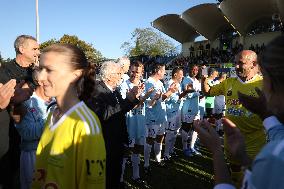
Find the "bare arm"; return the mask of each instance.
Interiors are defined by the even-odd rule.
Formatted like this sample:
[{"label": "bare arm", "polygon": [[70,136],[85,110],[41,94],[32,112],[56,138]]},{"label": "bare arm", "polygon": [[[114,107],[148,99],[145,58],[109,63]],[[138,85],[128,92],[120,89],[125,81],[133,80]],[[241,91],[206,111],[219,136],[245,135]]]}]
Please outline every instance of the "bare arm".
[{"label": "bare arm", "polygon": [[196,132],[198,132],[200,138],[202,143],[212,152],[213,156],[213,162],[214,170],[215,182],[216,184],[225,183],[232,183],[230,176],[229,171],[227,167],[223,152],[221,145],[221,142],[217,133],[216,132],[207,120],[202,121],[196,120],[198,121],[194,121],[194,128]]},{"label": "bare arm", "polygon": [[142,95],[140,99],[139,102],[140,100],[139,104],[138,104],[133,108],[138,108],[140,106],[145,102],[148,97],[149,99],[149,96],[153,93],[154,89],[154,87],[153,87],[149,89],[143,97]]},{"label": "bare arm", "polygon": [[202,81],[201,85],[203,94],[206,96],[210,96],[210,87],[208,83],[208,78],[203,78]]},{"label": "bare arm", "polygon": [[171,84],[167,92],[163,94],[162,95],[162,101],[166,100],[168,98],[174,93],[178,91],[178,86],[175,82]]},{"label": "bare arm", "polygon": [[193,85],[192,84],[188,84],[186,87],[186,89],[179,95],[179,99],[180,99],[187,95],[188,93],[195,92],[194,88],[193,90]]}]

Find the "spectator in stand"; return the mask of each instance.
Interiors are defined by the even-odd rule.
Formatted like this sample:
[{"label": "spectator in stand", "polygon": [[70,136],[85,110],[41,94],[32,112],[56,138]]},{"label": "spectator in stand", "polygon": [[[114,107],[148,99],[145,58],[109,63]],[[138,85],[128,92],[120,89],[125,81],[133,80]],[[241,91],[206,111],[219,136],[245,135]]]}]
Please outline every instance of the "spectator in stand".
[{"label": "spectator in stand", "polygon": [[208,42],[205,47],[206,51],[206,55],[209,56],[210,54],[210,43]]},{"label": "spectator in stand", "polygon": [[195,50],[193,46],[191,44],[190,51],[190,57],[194,57],[195,55],[194,54],[194,50]]}]

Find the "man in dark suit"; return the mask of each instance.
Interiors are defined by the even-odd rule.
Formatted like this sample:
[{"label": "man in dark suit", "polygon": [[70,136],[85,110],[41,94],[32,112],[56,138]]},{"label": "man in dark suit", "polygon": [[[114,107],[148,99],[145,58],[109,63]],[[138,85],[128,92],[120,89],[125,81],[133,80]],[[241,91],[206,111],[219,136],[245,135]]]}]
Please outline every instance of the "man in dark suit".
[{"label": "man in dark suit", "polygon": [[90,108],[97,114],[101,122],[106,149],[107,154],[106,163],[106,189],[115,189],[120,188],[120,180],[122,160],[123,160],[124,144],[128,144],[128,137],[126,125],[126,119],[125,114],[132,109],[139,103],[138,99],[142,91],[142,88],[136,87],[129,91],[125,99],[122,98],[117,88],[121,81],[122,77],[122,72],[121,65],[114,62],[109,61],[102,64],[100,72],[100,81],[96,81],[94,95],[87,103]]}]

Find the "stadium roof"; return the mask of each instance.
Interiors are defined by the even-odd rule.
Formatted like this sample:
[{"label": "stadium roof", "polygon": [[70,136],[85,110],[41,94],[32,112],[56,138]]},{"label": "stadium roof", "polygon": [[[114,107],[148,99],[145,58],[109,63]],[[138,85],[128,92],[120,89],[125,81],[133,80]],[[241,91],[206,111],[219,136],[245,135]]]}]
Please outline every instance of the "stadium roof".
[{"label": "stadium roof", "polygon": [[[249,28],[254,22],[263,18],[272,18],[272,15],[279,12],[277,8],[276,1],[274,0],[224,0],[220,5],[220,9],[221,9],[223,13],[242,35],[244,35],[249,31],[247,31]],[[279,0],[279,2],[282,1],[281,3],[283,4],[282,0]]]},{"label": "stadium roof", "polygon": [[220,4],[208,3],[195,6],[185,11],[181,16],[174,14],[170,14],[162,16],[155,20],[152,24],[152,26],[178,41],[182,43],[192,41],[200,34],[212,41],[218,38],[221,33],[235,30],[238,33],[245,36],[254,25],[260,22],[271,22],[272,18],[276,19],[276,14],[280,13],[280,14],[283,23],[284,19],[284,0],[223,0]]},{"label": "stadium roof", "polygon": [[181,43],[190,42],[190,41],[194,41],[195,38],[199,36],[195,29],[186,23],[185,20],[181,19],[179,15],[175,14],[168,14],[158,18],[152,22],[152,26],[171,37],[177,41]]},{"label": "stadium roof", "polygon": [[225,31],[231,30],[235,30],[225,18],[219,8],[218,10],[217,4],[210,3],[207,4],[201,4],[193,7],[185,11],[181,16],[186,22],[192,26],[201,34],[208,39],[212,41],[218,38],[220,34],[221,33]]}]

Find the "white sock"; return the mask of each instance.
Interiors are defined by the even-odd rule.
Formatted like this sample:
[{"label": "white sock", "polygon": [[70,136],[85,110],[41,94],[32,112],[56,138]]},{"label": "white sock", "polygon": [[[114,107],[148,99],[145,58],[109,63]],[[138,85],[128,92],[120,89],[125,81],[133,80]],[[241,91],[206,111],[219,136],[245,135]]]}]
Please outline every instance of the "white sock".
[{"label": "white sock", "polygon": [[188,136],[188,132],[187,132],[182,129],[181,131],[181,135],[182,139],[183,150],[187,150],[188,148],[188,142],[187,144]]},{"label": "white sock", "polygon": [[145,143],[144,148],[144,167],[149,167],[150,154],[151,152],[152,145],[151,145],[147,143]]},{"label": "white sock", "polygon": [[133,179],[137,179],[140,178],[139,170],[140,158],[140,154],[132,154],[131,158],[132,162],[133,178]]},{"label": "white sock", "polygon": [[174,132],[173,131],[169,131],[166,133],[165,142],[165,148],[164,155],[165,157],[169,157],[170,156],[169,152],[170,154],[170,150],[171,148],[174,135]]},{"label": "white sock", "polygon": [[162,143],[158,143],[155,141],[154,145],[154,149],[156,160],[157,162],[161,162],[161,155],[162,147]]},{"label": "white sock", "polygon": [[120,182],[123,182],[124,180],[123,176],[124,178],[125,165],[128,158],[123,158],[122,167],[121,175]]},{"label": "white sock", "polygon": [[195,143],[197,139],[197,132],[195,131],[193,131],[191,139],[191,142],[190,147],[193,148],[194,148]]}]

